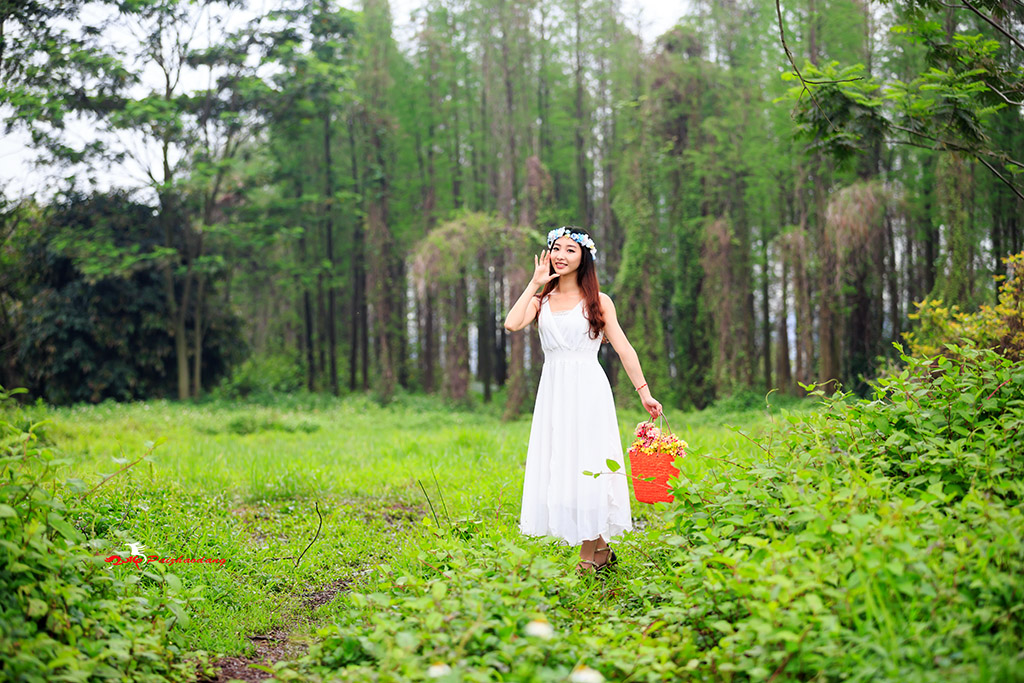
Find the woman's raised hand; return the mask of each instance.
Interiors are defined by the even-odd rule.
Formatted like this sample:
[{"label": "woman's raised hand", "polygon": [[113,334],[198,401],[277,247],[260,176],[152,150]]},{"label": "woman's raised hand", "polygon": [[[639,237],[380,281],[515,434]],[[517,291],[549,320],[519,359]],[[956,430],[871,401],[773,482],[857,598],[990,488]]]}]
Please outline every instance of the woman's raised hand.
[{"label": "woman's raised hand", "polygon": [[542,286],[546,284],[558,275],[550,272],[550,254],[547,250],[543,250],[539,258],[534,255],[535,269],[531,282],[536,285]]}]

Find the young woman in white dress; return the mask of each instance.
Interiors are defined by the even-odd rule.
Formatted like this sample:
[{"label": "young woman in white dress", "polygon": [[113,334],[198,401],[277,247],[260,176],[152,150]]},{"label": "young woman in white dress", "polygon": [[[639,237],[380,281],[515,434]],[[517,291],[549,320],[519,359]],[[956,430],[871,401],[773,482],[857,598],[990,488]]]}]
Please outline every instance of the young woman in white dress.
[{"label": "young woman in white dress", "polygon": [[616,535],[632,529],[628,485],[622,467],[616,475],[586,476],[583,471],[607,471],[608,458],[623,464],[623,452],[610,385],[596,355],[602,341],[611,342],[644,407],[653,418],[661,414],[662,405],[651,396],[636,353],[618,324],[612,299],[600,292],[593,260],[597,250],[591,237],[583,230],[570,225],[550,231],[546,249],[534,258],[535,271],[528,285],[506,317],[504,327],[511,331],[521,330],[537,319],[545,359],[534,409],[524,482],[520,531],[531,536],[555,536],[580,547],[579,573],[602,572],[618,561],[607,542]]}]

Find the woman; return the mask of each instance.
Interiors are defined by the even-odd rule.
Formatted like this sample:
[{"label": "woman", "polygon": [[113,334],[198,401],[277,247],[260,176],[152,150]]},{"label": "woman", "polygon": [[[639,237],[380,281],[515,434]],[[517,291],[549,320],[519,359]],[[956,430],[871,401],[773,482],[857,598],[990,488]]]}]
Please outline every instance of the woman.
[{"label": "woman", "polygon": [[600,292],[594,264],[596,248],[590,235],[580,228],[569,226],[549,231],[546,250],[534,258],[536,268],[528,285],[508,314],[503,326],[510,331],[521,330],[537,318],[545,358],[534,410],[526,466],[520,524],[521,533],[534,536],[553,535],[580,546],[579,573],[602,572],[618,561],[607,540],[632,528],[628,486],[625,476],[587,476],[582,471],[606,471],[608,458],[623,464],[623,453],[611,388],[596,356],[603,339],[612,344],[645,409],[656,418],[663,406],[651,396],[636,353],[619,326],[611,298]]}]

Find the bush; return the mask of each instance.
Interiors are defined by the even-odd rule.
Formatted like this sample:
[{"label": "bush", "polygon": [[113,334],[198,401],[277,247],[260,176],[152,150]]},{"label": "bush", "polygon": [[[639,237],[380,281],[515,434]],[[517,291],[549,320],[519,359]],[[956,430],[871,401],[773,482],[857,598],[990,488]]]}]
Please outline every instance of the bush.
[{"label": "bush", "polygon": [[1024,681],[1024,517],[1019,508],[1024,482],[1024,367],[988,349],[956,348],[955,358],[913,358],[899,349],[905,368],[874,384],[870,399],[811,389],[823,409],[786,414],[785,430],[761,441],[764,458],[752,463],[706,447],[711,467],[700,462],[697,448],[683,461],[673,504],[659,504],[666,526],[648,529],[656,544],[630,544],[621,576],[595,595],[551,560],[551,550],[522,548],[485,524],[444,532],[426,520],[419,557],[402,570],[385,564],[359,589],[339,598],[336,623],[319,632],[323,639],[300,662],[275,666],[279,677],[309,680],[422,680],[435,675],[442,681],[600,680],[597,673],[572,676],[569,672],[586,663],[607,680],[780,681]]},{"label": "bush", "polygon": [[[144,681],[187,680],[195,676],[196,664],[183,659],[183,643],[177,641],[175,625],[187,619],[186,607],[194,598],[182,591],[180,579],[157,564],[150,572],[114,572],[104,559],[111,554],[106,541],[87,538],[83,532],[101,519],[86,499],[87,485],[78,479],[58,483],[54,472],[67,461],[56,458],[51,450],[36,443],[37,422],[24,429],[25,415],[13,405],[12,395],[26,391],[19,388],[6,393],[0,386],[0,457],[2,461],[0,503],[0,658],[3,680],[32,682],[105,679]],[[145,594],[143,584],[159,587],[157,600]]]},{"label": "bush", "polygon": [[[14,275],[9,279],[15,301],[8,345],[16,351],[8,373],[21,378],[34,394],[53,404],[94,403],[110,398],[120,401],[177,395],[177,363],[174,339],[169,331],[173,316],[167,305],[164,276],[158,261],[151,256],[164,240],[162,227],[150,207],[136,203],[125,192],[70,196],[27,221],[17,222],[8,265]],[[212,388],[246,352],[240,336],[242,320],[219,304],[218,290],[212,282],[204,291],[202,352],[204,388]],[[189,341],[189,369],[192,365],[195,293],[185,315]],[[180,280],[173,285],[180,290],[183,284]]]},{"label": "bush", "polygon": [[265,397],[277,394],[299,392],[305,390],[305,380],[302,363],[289,354],[277,354],[249,358],[234,368],[231,373],[213,393],[214,397],[231,398]]},{"label": "bush", "polygon": [[915,303],[918,311],[908,316],[921,322],[917,330],[903,334],[912,356],[931,356],[952,353],[947,345],[975,344],[985,348],[989,348],[1014,361],[1024,360],[1024,252],[1002,259],[1010,268],[1011,276],[1002,280],[998,290],[998,303],[993,307],[982,305],[976,313],[961,312],[957,306],[944,306],[941,298]]},{"label": "bush", "polygon": [[754,681],[785,674],[784,679],[874,681],[1022,680],[1024,653],[1024,519],[1019,506],[1024,486],[1024,368],[989,349],[956,348],[958,360],[903,357],[905,370],[876,384],[872,400],[853,400],[848,393],[823,397],[824,410],[797,418],[760,465],[680,481],[668,514],[673,530],[665,542],[676,548],[661,580],[650,582],[646,595],[655,606],[651,617],[670,627],[688,629],[700,649],[694,667]]}]

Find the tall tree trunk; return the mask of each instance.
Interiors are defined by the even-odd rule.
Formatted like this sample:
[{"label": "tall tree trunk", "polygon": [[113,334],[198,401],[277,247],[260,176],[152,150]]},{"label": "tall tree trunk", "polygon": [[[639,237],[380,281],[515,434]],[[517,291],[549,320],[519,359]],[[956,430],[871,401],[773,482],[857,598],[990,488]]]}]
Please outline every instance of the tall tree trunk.
[{"label": "tall tree trunk", "polygon": [[[923,223],[922,227],[924,247],[923,252],[923,294],[931,297],[934,293],[936,283],[938,254],[938,231],[935,225],[935,216],[936,210],[934,198],[934,188],[926,187],[924,193]],[[925,178],[935,178],[936,155],[927,155]]]},{"label": "tall tree trunk", "polygon": [[[458,63],[459,59],[456,47],[452,46],[454,52],[451,77],[451,108],[453,152],[450,158],[453,205],[455,209],[461,209],[463,204],[462,193],[462,158],[460,119],[460,93],[458,71]],[[450,36],[456,36],[458,32],[453,12],[448,12]]]},{"label": "tall tree trunk", "polygon": [[386,0],[364,0],[364,24],[366,28],[365,61],[361,84],[364,101],[363,119],[367,158],[365,189],[366,215],[365,242],[368,267],[366,281],[367,300],[372,307],[377,369],[378,373],[375,389],[378,399],[384,402],[390,401],[396,389],[398,360],[392,335],[396,335],[395,322],[394,293],[389,291],[393,284],[394,269],[393,264],[395,245],[389,225],[390,172],[387,149],[391,127],[387,117],[389,113],[390,64],[389,53],[393,49],[390,12]]},{"label": "tall tree trunk", "polygon": [[[503,417],[508,421],[519,415],[527,398],[527,381],[525,365],[526,330],[508,335],[510,349],[508,371],[508,393]],[[508,283],[503,309],[508,312],[518,298],[518,293],[527,281],[528,275],[526,271],[520,264],[520,257],[514,250],[508,250],[506,260],[512,264],[507,273]]]},{"label": "tall tree trunk", "polygon": [[493,299],[498,303],[495,307],[495,318],[493,327],[496,331],[496,335],[492,336],[492,341],[495,345],[495,380],[498,385],[503,386],[508,382],[508,352],[507,343],[508,335],[501,318],[502,312],[507,310],[506,305],[506,297],[507,281],[505,273],[505,258],[503,254],[499,254],[495,268],[496,278]]},{"label": "tall tree trunk", "polygon": [[[350,317],[349,334],[350,343],[349,354],[349,389],[354,392],[359,384],[357,378],[360,366],[362,366],[362,390],[367,388],[368,375],[367,371],[368,357],[366,346],[366,309],[364,256],[365,250],[363,224],[358,218],[354,223],[351,251]],[[350,117],[348,123],[351,175],[355,193],[360,196],[363,192],[355,136],[356,121]],[[360,352],[363,360],[360,365]]]},{"label": "tall tree trunk", "polygon": [[[202,393],[202,378],[204,327],[204,308],[205,286],[207,278],[205,274],[200,274],[197,279],[197,287],[195,308],[193,362],[193,398],[198,399]],[[199,240],[203,239],[200,234]]]},{"label": "tall tree trunk", "polygon": [[796,302],[796,336],[797,342],[796,365],[796,380],[805,384],[811,382],[814,362],[813,345],[813,322],[811,310],[811,279],[808,275],[806,233],[801,227],[795,234],[791,254],[794,276],[794,291]]},{"label": "tall tree trunk", "polygon": [[765,386],[769,391],[772,387],[771,330],[769,284],[771,270],[770,266],[767,240],[761,239],[763,271],[761,285],[762,313],[762,348]]},{"label": "tall tree trunk", "polygon": [[[178,400],[186,400],[190,393],[190,376],[188,364],[188,342],[186,330],[186,313],[191,302],[191,293],[193,276],[191,260],[188,254],[187,239],[183,238],[185,242],[184,253],[176,247],[174,238],[175,202],[169,191],[160,192],[160,219],[164,235],[164,246],[172,248],[186,261],[186,270],[181,298],[177,298],[174,271],[178,264],[163,264],[161,269],[163,278],[165,301],[167,307],[171,333],[174,339],[177,374]],[[169,155],[169,144],[165,143],[163,150],[164,177],[169,185],[171,178]]]},{"label": "tall tree trunk", "polygon": [[[301,279],[301,309],[303,318],[304,340],[304,350],[306,369],[306,386],[308,391],[312,393],[315,389],[315,373],[313,319],[311,296],[310,290],[303,275]],[[308,248],[308,236],[304,229],[299,239],[300,255],[300,263],[304,270],[309,265]],[[301,180],[297,180],[295,190],[296,200],[301,200],[303,193],[303,188]]]},{"label": "tall tree trunk", "polygon": [[[839,381],[841,372],[838,348],[838,335],[837,328],[839,321],[836,312],[838,303],[835,290],[834,281],[837,264],[834,255],[825,251],[819,251],[819,258],[822,271],[819,278],[820,299],[818,336],[820,347],[820,365],[818,375],[818,382]],[[839,388],[833,385],[831,390]]]},{"label": "tall tree trunk", "polygon": [[499,171],[498,204],[499,213],[507,224],[511,225],[514,220],[515,191],[518,185],[517,141],[515,119],[515,85],[512,73],[510,46],[512,39],[509,26],[511,22],[507,12],[507,0],[499,0],[501,40],[500,44],[502,75],[505,97],[501,120],[506,146]]},{"label": "tall tree trunk", "polygon": [[574,74],[575,80],[575,110],[574,133],[576,169],[577,200],[580,225],[588,229],[592,226],[587,188],[588,184],[586,162],[586,153],[584,131],[586,124],[583,107],[584,88],[583,79],[582,16],[581,0],[574,0],[575,35],[575,54]]},{"label": "tall tree trunk", "polygon": [[460,402],[465,401],[468,395],[469,379],[469,355],[467,293],[465,272],[463,270],[458,281],[452,285],[445,298],[446,318],[446,341],[445,348],[446,364],[444,377],[445,395],[447,399]]},{"label": "tall tree trunk", "polygon": [[392,355],[392,344],[389,338],[392,317],[389,272],[387,260],[393,245],[386,219],[386,201],[381,188],[372,188],[371,192],[375,195],[368,199],[368,206],[366,227],[368,260],[369,264],[366,286],[369,302],[373,309],[373,321],[378,376],[375,385],[376,394],[385,403],[394,395],[397,380],[395,359]]},{"label": "tall tree trunk", "polygon": [[538,8],[539,14],[539,45],[537,85],[538,147],[536,153],[541,159],[550,163],[552,159],[551,149],[550,116],[550,98],[548,76],[548,60],[549,36],[547,32],[547,18],[549,9],[547,3],[540,3]]},{"label": "tall tree trunk", "polygon": [[327,333],[326,312],[324,282],[324,273],[318,267],[317,282],[317,291],[316,295],[317,301],[317,355],[318,359],[317,376],[322,377],[327,370],[326,348],[327,344],[325,337]]},{"label": "tall tree trunk", "polygon": [[332,393],[336,396],[340,395],[337,364],[336,289],[334,282],[334,242],[333,231],[334,199],[332,145],[331,136],[331,116],[329,110],[325,110],[323,115],[324,181],[326,256],[328,264],[328,279],[327,338],[329,365],[329,380]]},{"label": "tall tree trunk", "polygon": [[776,342],[776,375],[778,388],[784,393],[792,393],[793,388],[790,361],[790,352],[788,322],[788,263],[785,255],[780,259],[782,270],[780,284],[781,291],[780,296],[780,309],[777,323]]},{"label": "tall tree trunk", "polygon": [[899,340],[901,333],[901,308],[899,280],[900,274],[893,227],[892,212],[887,210],[884,217],[885,237],[887,248],[887,276],[886,281],[888,288],[888,295],[890,307],[891,340]]},{"label": "tall tree trunk", "polygon": [[421,209],[425,220],[425,228],[428,233],[437,224],[435,215],[437,195],[435,162],[436,128],[436,122],[439,117],[437,110],[439,102],[437,87],[438,66],[436,56],[436,48],[430,48],[428,65],[431,72],[427,75],[427,97],[429,105],[426,126],[427,137],[426,146],[426,177]]},{"label": "tall tree trunk", "polygon": [[492,364],[493,346],[491,342],[494,336],[493,327],[493,314],[491,310],[491,302],[489,278],[485,267],[478,285],[477,299],[478,317],[477,352],[478,356],[478,377],[483,385],[483,399],[485,403],[490,403],[492,399]]},{"label": "tall tree trunk", "polygon": [[808,0],[808,27],[807,31],[808,39],[808,59],[813,65],[818,65],[819,61],[818,26],[818,16],[816,4],[816,0]]}]

